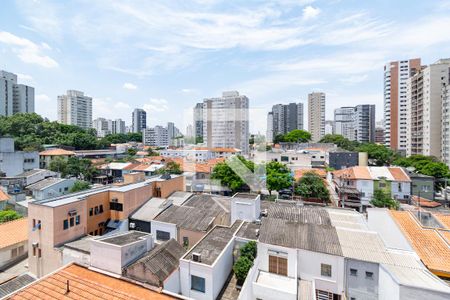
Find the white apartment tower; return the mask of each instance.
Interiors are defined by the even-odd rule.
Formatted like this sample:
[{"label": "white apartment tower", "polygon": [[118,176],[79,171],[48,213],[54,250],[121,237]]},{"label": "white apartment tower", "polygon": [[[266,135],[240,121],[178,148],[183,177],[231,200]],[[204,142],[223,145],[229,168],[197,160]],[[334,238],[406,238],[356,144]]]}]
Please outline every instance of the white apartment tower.
[{"label": "white apartment tower", "polygon": [[17,75],[6,71],[0,70],[0,116],[10,116],[17,113],[33,113],[35,110],[35,95],[34,88],[26,85],[17,83]]},{"label": "white apartment tower", "polygon": [[407,146],[407,130],[408,126],[407,121],[407,96],[406,87],[408,79],[421,69],[421,59],[419,58],[406,60],[394,61],[386,64],[384,68],[384,111],[385,145],[395,150],[405,151]]},{"label": "white apartment tower", "polygon": [[341,107],[334,110],[334,123],[335,125],[334,129],[336,134],[341,135],[346,138],[352,141],[355,140],[355,107]]},{"label": "white apartment tower", "polygon": [[142,131],[143,133],[143,141],[144,145],[149,146],[161,147],[165,147],[169,146],[168,129],[162,126],[159,126],[159,125],[152,128],[147,128]]},{"label": "white apartment tower", "polygon": [[325,107],[326,97],[325,93],[321,92],[313,92],[308,95],[308,129],[311,134],[313,142],[318,142],[325,134]]},{"label": "white apartment tower", "polygon": [[75,125],[86,129],[92,127],[92,98],[84,95],[84,93],[80,91],[72,90],[68,90],[66,95],[62,95],[58,96],[57,101],[57,106],[58,122],[64,124],[71,125]]},{"label": "white apartment tower", "polygon": [[443,143],[447,136],[445,131],[448,121],[446,108],[448,104],[447,100],[443,94],[443,88],[449,81],[450,63],[450,59],[442,59],[428,66],[417,73],[408,80],[407,87],[407,119],[408,123],[407,138],[407,155],[419,154],[433,156],[439,158],[445,155],[442,150],[446,149],[448,145],[444,146]]},{"label": "white apartment tower", "polygon": [[147,125],[146,116],[146,112],[145,110],[136,108],[132,113],[132,130],[134,133],[138,133],[143,131],[145,129]]},{"label": "white apartment tower", "polygon": [[243,154],[247,154],[249,150],[249,99],[245,96],[240,94],[236,91],[223,92],[222,97],[214,98],[204,99],[203,104],[203,137],[207,147],[239,148]]},{"label": "white apartment tower", "polygon": [[267,118],[267,125],[266,138],[267,142],[273,142],[274,135],[273,124],[273,112],[269,112]]},{"label": "white apartment tower", "polygon": [[443,84],[442,91],[442,144],[441,149],[442,147],[442,152],[441,157],[443,162],[450,166],[450,79],[445,83]]}]

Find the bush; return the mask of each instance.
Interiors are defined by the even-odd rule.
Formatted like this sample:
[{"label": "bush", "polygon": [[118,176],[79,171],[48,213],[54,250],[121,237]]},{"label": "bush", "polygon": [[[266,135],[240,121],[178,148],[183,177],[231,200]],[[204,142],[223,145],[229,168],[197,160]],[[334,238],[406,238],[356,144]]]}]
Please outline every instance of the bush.
[{"label": "bush", "polygon": [[244,283],[249,270],[252,267],[253,263],[249,258],[245,256],[241,256],[236,262],[233,267],[233,270],[235,275],[237,279],[237,282],[240,286]]},{"label": "bush", "polygon": [[257,252],[257,245],[255,241],[251,241],[247,243],[242,247],[240,249],[240,253],[241,257],[244,256],[248,258],[252,261],[256,258]]},{"label": "bush", "polygon": [[89,183],[85,181],[77,180],[71,188],[70,191],[72,193],[89,189],[90,185]]},{"label": "bush", "polygon": [[22,217],[20,214],[13,210],[2,210],[4,211],[0,211],[0,224],[6,222],[12,221],[18,219]]},{"label": "bush", "polygon": [[396,209],[396,211],[399,207],[399,203],[391,197],[389,193],[384,191],[380,189],[378,189],[374,191],[374,195],[372,200],[370,203],[376,207],[383,207],[391,209]]}]

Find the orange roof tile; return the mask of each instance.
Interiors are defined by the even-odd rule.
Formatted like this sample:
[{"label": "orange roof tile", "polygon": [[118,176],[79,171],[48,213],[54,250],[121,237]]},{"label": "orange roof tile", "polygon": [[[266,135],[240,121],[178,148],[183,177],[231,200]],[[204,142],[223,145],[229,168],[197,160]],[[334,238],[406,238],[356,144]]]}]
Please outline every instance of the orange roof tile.
[{"label": "orange roof tile", "polygon": [[[90,270],[84,267],[74,264],[70,264],[62,269],[43,278],[29,285],[5,299],[106,299],[124,299],[149,299],[154,300],[175,299],[177,298],[152,290],[148,289],[133,283]],[[69,292],[67,292],[67,282],[69,282]]]},{"label": "orange roof tile", "polygon": [[355,179],[366,180],[372,180],[372,177],[367,167],[360,166],[355,166],[355,167],[334,171],[332,172],[335,177],[340,178],[341,176],[350,179],[357,180]]},{"label": "orange roof tile", "polygon": [[390,213],[423,262],[430,271],[440,275],[441,276],[450,277],[450,247],[440,233],[443,231],[422,227],[410,211],[390,211]]},{"label": "orange roof tile", "polygon": [[0,249],[22,242],[27,241],[28,239],[28,219],[26,218],[19,219],[0,224]]},{"label": "orange roof tile", "polygon": [[409,182],[411,181],[409,177],[402,168],[398,167],[390,167],[388,168],[395,181],[402,182]]},{"label": "orange roof tile", "polygon": [[0,188],[0,202],[7,201],[10,199],[10,196],[6,193]]},{"label": "orange roof tile", "polygon": [[312,172],[316,174],[321,177],[325,178],[327,174],[325,170],[321,169],[317,169],[312,168],[308,169],[301,169],[295,170],[294,174],[294,178],[297,180],[304,176],[305,173]]},{"label": "orange roof tile", "polygon": [[39,153],[40,156],[70,156],[75,155],[75,152],[66,150],[64,149],[48,149],[50,150],[46,150]]},{"label": "orange roof tile", "polygon": [[420,205],[420,207],[434,208],[442,205],[438,202],[433,201],[422,197],[420,197],[420,201],[419,202],[419,197],[415,195],[411,196],[411,198],[414,205]]},{"label": "orange roof tile", "polygon": [[450,229],[450,214],[434,214],[434,215],[446,228]]},{"label": "orange roof tile", "polygon": [[215,147],[217,148],[212,148],[211,151],[214,152],[227,152],[234,153],[239,152],[234,148],[227,148]]},{"label": "orange roof tile", "polygon": [[132,163],[127,166],[122,169],[124,170],[133,170],[141,165],[140,163]]}]

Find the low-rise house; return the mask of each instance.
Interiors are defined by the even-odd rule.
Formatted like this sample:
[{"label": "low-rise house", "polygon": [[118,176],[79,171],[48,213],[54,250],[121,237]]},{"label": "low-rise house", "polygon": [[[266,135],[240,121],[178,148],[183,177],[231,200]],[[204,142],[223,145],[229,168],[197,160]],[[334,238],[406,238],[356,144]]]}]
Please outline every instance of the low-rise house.
[{"label": "low-rise house", "polygon": [[411,195],[414,195],[422,197],[431,200],[433,200],[435,195],[434,192],[434,187],[435,181],[434,177],[421,174],[410,171],[406,169],[404,169],[407,173],[411,180]]},{"label": "low-rise house", "polygon": [[4,299],[49,299],[78,298],[83,297],[87,299],[114,299],[118,300],[141,299],[163,300],[178,299],[176,295],[169,294],[155,289],[151,289],[135,283],[103,273],[75,264],[70,264],[44,277],[29,285],[25,286],[21,289],[8,296]]},{"label": "low-rise house", "polygon": [[11,177],[33,169],[39,168],[39,159],[38,152],[34,151],[15,151],[14,138],[4,137],[0,137],[0,171],[1,177]]},{"label": "low-rise house", "polygon": [[26,258],[27,254],[28,244],[27,246],[28,236],[28,222],[27,218],[23,218],[7,222],[0,225],[0,271],[17,262]]},{"label": "low-rise house", "polygon": [[186,251],[178,242],[171,238],[170,240],[156,246],[135,262],[124,268],[123,275],[134,280],[160,288],[177,294],[181,292],[180,288],[179,261]]},{"label": "low-rise house", "polygon": [[331,172],[329,180],[334,183],[336,191],[340,198],[340,206],[355,208],[362,212],[370,205],[375,190],[380,189],[386,191],[394,199],[401,201],[409,201],[411,193],[411,181],[409,177],[406,173],[403,168],[397,167],[359,167],[359,166]]},{"label": "low-rise house", "polygon": [[71,178],[70,179],[58,178],[47,178],[30,185],[25,188],[32,194],[32,197],[36,200],[42,200],[55,197],[58,197],[69,193],[71,188],[75,184],[76,180]]},{"label": "low-rise house", "polygon": [[51,162],[55,159],[59,157],[60,158],[68,159],[69,157],[73,157],[75,156],[75,152],[63,149],[55,148],[51,149],[45,150],[39,153],[39,168],[44,169],[49,169],[50,167]]},{"label": "low-rise house", "polygon": [[195,147],[190,149],[191,148],[164,149],[159,151],[161,156],[169,158],[182,158],[192,162],[203,163],[209,160],[219,158],[227,158],[233,155],[241,155],[241,150],[234,148],[215,148],[199,147]]}]

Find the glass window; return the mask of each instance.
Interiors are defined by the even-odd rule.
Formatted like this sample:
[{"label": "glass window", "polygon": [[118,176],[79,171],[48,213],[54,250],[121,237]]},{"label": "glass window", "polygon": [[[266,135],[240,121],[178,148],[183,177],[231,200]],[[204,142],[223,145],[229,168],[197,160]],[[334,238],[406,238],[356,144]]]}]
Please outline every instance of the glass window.
[{"label": "glass window", "polygon": [[89,216],[93,216],[93,208],[90,208],[89,212]]},{"label": "glass window", "polygon": [[331,277],[332,275],[332,266],[327,264],[321,264],[321,276],[327,277]]},{"label": "glass window", "polygon": [[103,213],[104,209],[103,211],[103,205],[100,205],[99,208],[99,213]]},{"label": "glass window", "polygon": [[97,215],[99,213],[99,209],[98,206],[95,206],[94,210],[94,214]]},{"label": "glass window", "polygon": [[350,274],[353,276],[357,276],[357,269],[350,269]]},{"label": "glass window", "polygon": [[205,293],[205,279],[194,275],[191,275],[191,289],[200,292]]},{"label": "glass window", "polygon": [[70,219],[70,227],[73,227],[74,225],[74,219],[72,216]]},{"label": "glass window", "polygon": [[75,220],[75,224],[78,225],[80,224],[80,217],[81,216],[77,215]]},{"label": "glass window", "polygon": [[69,228],[69,224],[67,219],[63,221],[63,229],[65,230]]},{"label": "glass window", "polygon": [[370,272],[366,271],[365,274],[366,274],[366,278],[368,279],[372,279],[373,277],[373,272]]},{"label": "glass window", "polygon": [[166,241],[170,239],[170,233],[168,232],[157,230],[156,231],[156,239],[162,241]]}]

